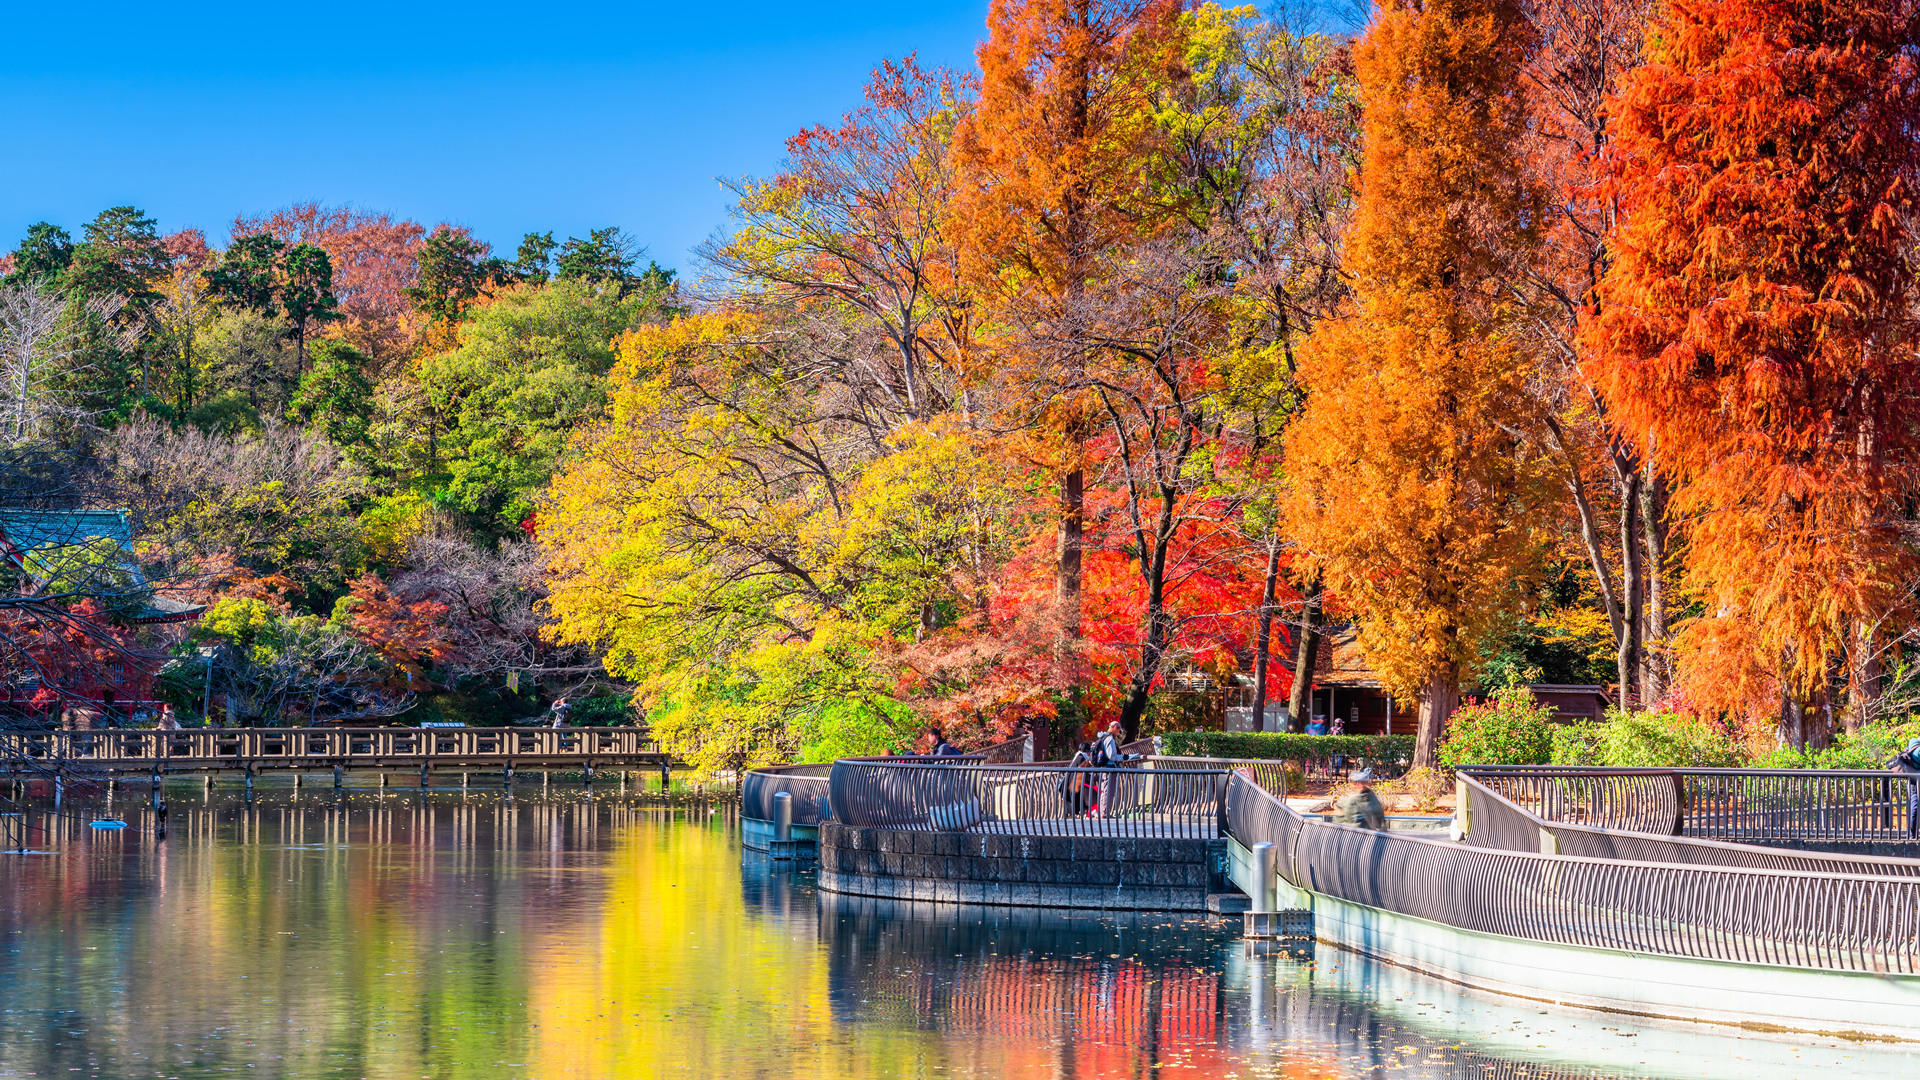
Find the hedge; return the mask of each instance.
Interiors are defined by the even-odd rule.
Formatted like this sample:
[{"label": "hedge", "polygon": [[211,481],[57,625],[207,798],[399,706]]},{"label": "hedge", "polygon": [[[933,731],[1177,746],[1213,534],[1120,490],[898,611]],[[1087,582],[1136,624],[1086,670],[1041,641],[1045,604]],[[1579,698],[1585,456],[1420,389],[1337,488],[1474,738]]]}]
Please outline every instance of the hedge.
[{"label": "hedge", "polygon": [[1222,732],[1188,731],[1160,735],[1163,754],[1175,756],[1286,760],[1325,760],[1337,756],[1387,763],[1411,759],[1416,741],[1413,735],[1313,735],[1286,733]]}]

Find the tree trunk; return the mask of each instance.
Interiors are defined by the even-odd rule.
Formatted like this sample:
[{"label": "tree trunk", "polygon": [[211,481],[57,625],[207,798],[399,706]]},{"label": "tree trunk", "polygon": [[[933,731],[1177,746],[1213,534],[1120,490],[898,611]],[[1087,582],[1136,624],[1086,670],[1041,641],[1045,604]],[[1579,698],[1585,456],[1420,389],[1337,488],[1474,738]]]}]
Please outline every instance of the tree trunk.
[{"label": "tree trunk", "polygon": [[1061,608],[1063,644],[1079,637],[1081,626],[1082,602],[1082,563],[1084,512],[1084,472],[1077,466],[1063,477],[1061,493],[1063,506],[1058,538],[1058,566],[1056,582],[1056,598]]},{"label": "tree trunk", "polygon": [[1805,709],[1802,702],[1790,691],[1783,691],[1781,708],[1777,731],[1779,745],[1784,748],[1804,749],[1806,745]]},{"label": "tree trunk", "polygon": [[1438,764],[1437,752],[1446,721],[1457,706],[1459,697],[1458,675],[1445,671],[1439,671],[1429,675],[1422,689],[1415,749],[1413,759],[1413,768],[1435,768]]},{"label": "tree trunk", "polygon": [[1305,731],[1320,640],[1322,581],[1316,573],[1303,592],[1303,610],[1296,646],[1293,684],[1289,696],[1287,730],[1296,733]]},{"label": "tree trunk", "polygon": [[1856,624],[1848,650],[1848,701],[1843,720],[1845,731],[1850,735],[1857,734],[1864,725],[1871,722],[1877,714],[1884,677],[1884,669],[1877,624],[1860,619]]},{"label": "tree trunk", "polygon": [[1274,605],[1279,561],[1279,550],[1277,545],[1269,551],[1264,582],[1254,659],[1254,684],[1252,702],[1252,723],[1254,731],[1265,731],[1264,716],[1267,698],[1267,684]]},{"label": "tree trunk", "polygon": [[1640,653],[1640,633],[1643,615],[1644,591],[1638,538],[1640,479],[1638,470],[1624,470],[1619,477],[1621,498],[1619,529],[1623,564],[1622,585],[1623,616],[1620,636],[1617,640],[1616,669],[1619,705],[1623,710],[1635,707],[1640,699],[1636,692]]},{"label": "tree trunk", "polygon": [[1665,699],[1671,676],[1671,655],[1668,648],[1668,618],[1666,596],[1666,579],[1669,527],[1666,484],[1650,460],[1646,465],[1641,501],[1641,522],[1645,551],[1646,605],[1644,629],[1641,640],[1641,695],[1646,702]]}]

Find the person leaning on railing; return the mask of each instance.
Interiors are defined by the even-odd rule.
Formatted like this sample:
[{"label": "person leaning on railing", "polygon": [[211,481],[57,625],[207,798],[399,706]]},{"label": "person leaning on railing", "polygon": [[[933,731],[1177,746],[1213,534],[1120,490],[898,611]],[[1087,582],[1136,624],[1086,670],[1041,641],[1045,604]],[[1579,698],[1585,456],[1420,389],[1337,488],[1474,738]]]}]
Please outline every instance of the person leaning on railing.
[{"label": "person leaning on railing", "polygon": [[1351,774],[1352,790],[1338,800],[1334,808],[1333,823],[1380,831],[1384,831],[1387,827],[1383,804],[1372,788],[1373,775],[1370,769],[1363,769]]},{"label": "person leaning on railing", "polygon": [[1911,739],[1906,747],[1888,763],[1888,767],[1898,773],[1907,774],[1915,778],[1908,780],[1908,809],[1907,830],[1910,837],[1920,836],[1920,738]]}]

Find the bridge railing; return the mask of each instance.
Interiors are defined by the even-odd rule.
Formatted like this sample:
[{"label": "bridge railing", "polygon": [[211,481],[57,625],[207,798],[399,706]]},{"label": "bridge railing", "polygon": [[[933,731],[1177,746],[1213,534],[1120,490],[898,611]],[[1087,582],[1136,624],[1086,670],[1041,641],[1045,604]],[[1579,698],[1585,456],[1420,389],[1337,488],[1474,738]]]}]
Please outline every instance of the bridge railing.
[{"label": "bridge railing", "polygon": [[277,760],[375,761],[395,759],[428,760],[437,758],[510,761],[523,758],[608,759],[656,752],[644,728],[292,728],[284,729],[232,729],[0,732],[0,757],[128,769],[170,763],[242,762],[271,763]]},{"label": "bridge railing", "polygon": [[773,796],[784,791],[791,797],[792,823],[798,825],[817,825],[832,818],[828,792],[832,763],[761,767],[747,772],[742,783],[740,813],[742,818],[769,821],[774,819]]},{"label": "bridge railing", "polygon": [[1478,932],[1545,942],[1704,959],[1834,970],[1920,974],[1920,879],[1728,866],[1679,865],[1483,848],[1396,832],[1378,832],[1306,819],[1237,773],[1228,788],[1226,813],[1230,831],[1241,843],[1272,842],[1280,849],[1281,875],[1298,887],[1347,901]]},{"label": "bridge railing", "polygon": [[835,764],[828,784],[833,820],[846,825],[918,831],[959,831],[1055,836],[1216,838],[1219,832],[1227,772],[1221,769],[1073,768],[1045,765],[1002,766],[940,763],[937,758],[900,761],[840,761]]},{"label": "bridge railing", "polygon": [[1465,842],[1473,846],[1505,850],[1538,851],[1592,858],[1685,865],[1708,865],[1920,878],[1920,860],[1894,857],[1815,852],[1687,837],[1618,830],[1543,819],[1464,771],[1456,776],[1461,797],[1454,824]]},{"label": "bridge railing", "polygon": [[1759,844],[1781,841],[1907,841],[1907,798],[1917,779],[1880,771],[1825,770],[1655,769],[1593,769],[1527,766],[1475,766],[1467,771],[1484,785],[1544,820],[1639,832]]}]

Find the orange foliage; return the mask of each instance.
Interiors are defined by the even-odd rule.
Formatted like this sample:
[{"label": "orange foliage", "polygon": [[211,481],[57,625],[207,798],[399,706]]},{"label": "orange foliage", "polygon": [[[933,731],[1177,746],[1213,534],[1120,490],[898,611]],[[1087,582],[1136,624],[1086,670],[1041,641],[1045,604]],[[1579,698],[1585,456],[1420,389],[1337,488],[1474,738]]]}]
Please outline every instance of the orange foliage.
[{"label": "orange foliage", "polygon": [[236,217],[232,227],[234,237],[265,232],[292,243],[311,243],[327,251],[334,269],[334,288],[343,320],[329,332],[344,338],[383,364],[411,351],[419,327],[403,290],[416,282],[418,250],[427,230],[415,221],[394,221],[390,215],[310,203],[296,204],[260,218]]},{"label": "orange foliage", "polygon": [[1532,242],[1544,202],[1510,164],[1526,120],[1514,83],[1531,38],[1517,7],[1505,0],[1440,0],[1384,6],[1355,55],[1366,115],[1361,190],[1345,253],[1356,295],[1342,317],[1323,323],[1303,346],[1301,378],[1308,404],[1287,438],[1290,489],[1284,509],[1285,527],[1326,573],[1327,584],[1358,611],[1366,654],[1397,695],[1422,699],[1416,765],[1432,765],[1438,732],[1457,701],[1462,676],[1514,603],[1537,553],[1542,477],[1520,434],[1532,424],[1526,385],[1531,366],[1506,330],[1512,321],[1501,280],[1506,259]]},{"label": "orange foliage", "polygon": [[1613,104],[1617,142],[1607,161],[1622,222],[1613,235],[1614,258],[1584,338],[1592,356],[1586,367],[1621,430],[1673,476],[1688,547],[1688,584],[1710,614],[1683,629],[1682,679],[1695,701],[1731,712],[1750,707],[1757,680],[1731,674],[1756,667],[1799,696],[1823,684],[1855,621],[1876,622],[1904,605],[1915,562],[1893,519],[1898,501],[1913,490],[1920,429],[1920,356],[1915,350],[1914,183],[1920,160],[1912,123],[1920,113],[1920,10],[1909,0],[1800,4],[1769,0],[1674,0],[1660,15],[1641,66]]},{"label": "orange foliage", "polygon": [[458,658],[457,648],[444,631],[450,605],[432,600],[423,600],[409,604],[391,597],[385,583],[376,574],[368,573],[354,580],[351,585],[349,624],[354,635],[375,650],[397,670],[406,674],[409,680],[424,676],[431,666],[449,662]]}]

